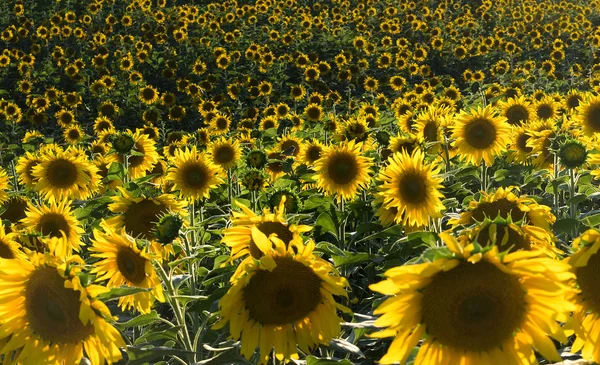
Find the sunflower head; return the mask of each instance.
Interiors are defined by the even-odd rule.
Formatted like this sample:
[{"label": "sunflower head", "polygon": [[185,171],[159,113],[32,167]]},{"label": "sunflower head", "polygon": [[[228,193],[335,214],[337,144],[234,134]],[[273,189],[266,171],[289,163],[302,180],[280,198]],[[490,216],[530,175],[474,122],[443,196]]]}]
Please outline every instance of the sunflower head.
[{"label": "sunflower head", "polygon": [[586,161],[588,153],[586,147],[580,141],[571,139],[566,141],[562,143],[558,151],[558,155],[561,163],[568,168],[572,168],[581,167]]},{"label": "sunflower head", "polygon": [[120,132],[112,136],[112,145],[115,150],[119,153],[123,154],[130,153],[135,145],[135,141],[133,137],[130,133]]},{"label": "sunflower head", "polygon": [[179,149],[175,151],[175,156],[172,161],[173,165],[168,171],[167,178],[175,183],[175,189],[180,191],[181,196],[190,199],[197,199],[203,197],[208,197],[211,189],[223,181],[218,175],[219,171],[203,153],[198,153],[194,145],[191,149],[187,148],[184,150]]},{"label": "sunflower head", "polygon": [[166,244],[170,243],[178,237],[179,237],[181,227],[183,226],[183,222],[182,218],[178,215],[174,214],[168,214],[170,215],[165,215],[159,219],[155,226],[154,231],[154,235],[159,243]]}]

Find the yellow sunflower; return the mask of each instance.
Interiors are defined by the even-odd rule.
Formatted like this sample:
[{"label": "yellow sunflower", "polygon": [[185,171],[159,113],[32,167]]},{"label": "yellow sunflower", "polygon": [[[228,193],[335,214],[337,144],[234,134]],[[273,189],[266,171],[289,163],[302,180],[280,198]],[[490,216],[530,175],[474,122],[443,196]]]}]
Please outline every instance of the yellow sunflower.
[{"label": "yellow sunflower", "polygon": [[74,250],[78,252],[83,244],[81,241],[81,235],[85,232],[70,207],[71,201],[64,200],[59,203],[53,201],[48,205],[43,205],[36,206],[30,203],[26,212],[25,210],[26,217],[21,220],[22,225],[30,232],[37,232],[47,237],[40,239],[48,248],[53,255],[63,258],[70,256]]},{"label": "yellow sunflower", "polygon": [[0,168],[0,204],[2,204],[8,200],[8,191],[10,190],[11,186],[9,179],[9,177],[5,170],[1,167]]},{"label": "yellow sunflower", "polygon": [[406,115],[401,125],[412,124],[412,130],[406,132],[414,132],[419,141],[426,144],[428,151],[435,153],[439,151],[443,143],[445,143],[444,134],[444,127],[452,117],[453,113],[451,109],[447,107],[433,106],[429,106],[426,110],[417,115],[413,120],[410,115]]},{"label": "yellow sunflower", "polygon": [[214,141],[208,146],[208,150],[214,164],[221,167],[225,171],[235,166],[240,158],[241,153],[238,141],[232,141],[232,138],[227,139],[223,137],[219,139]]},{"label": "yellow sunflower", "polygon": [[66,261],[47,255],[33,253],[29,260],[5,260],[0,267],[0,290],[3,294],[3,299],[0,303],[0,311],[3,321],[0,327],[0,338],[7,339],[8,343],[0,350],[5,360],[13,358],[15,363],[26,364],[79,364],[84,354],[92,365],[111,364],[121,359],[120,347],[125,347],[125,343],[118,330],[105,321],[112,316],[109,310],[101,301],[95,299],[96,295],[109,291],[104,287],[95,285],[83,286],[78,275],[86,263],[79,257],[74,255]]},{"label": "yellow sunflower", "polygon": [[19,235],[15,233],[6,233],[4,225],[0,219],[0,258],[5,259],[26,259],[26,257],[20,249],[21,245],[15,240]]},{"label": "yellow sunflower", "polygon": [[33,168],[41,162],[41,158],[38,154],[34,154],[30,152],[26,151],[24,155],[20,156],[17,162],[16,171],[18,178],[19,183],[24,185],[29,188],[31,188],[35,185],[37,178],[33,174]]},{"label": "yellow sunflower", "polygon": [[390,296],[373,313],[382,315],[375,321],[375,325],[384,329],[371,335],[376,338],[395,337],[388,351],[380,360],[381,364],[404,363],[418,343],[423,339],[415,359],[414,365],[445,364],[538,364],[533,348],[550,361],[562,361],[549,336],[563,342],[568,341],[556,318],[567,313],[574,307],[566,298],[573,291],[567,283],[573,276],[565,263],[541,256],[540,251],[520,251],[500,256],[495,245],[477,252],[471,243],[465,249],[450,235],[443,236],[452,254],[429,262],[392,268],[385,273],[386,280],[370,286],[371,290]]},{"label": "yellow sunflower", "polygon": [[453,225],[461,224],[468,225],[484,221],[485,218],[494,219],[498,216],[506,220],[510,219],[513,222],[522,222],[539,227],[547,231],[551,231],[551,225],[556,221],[556,217],[553,215],[550,207],[538,203],[534,199],[527,196],[516,196],[519,188],[514,186],[510,186],[506,188],[499,187],[495,192],[481,192],[481,196],[479,201],[474,200],[470,201],[467,209],[462,212],[459,219],[452,219],[448,222]]},{"label": "yellow sunflower", "polygon": [[513,162],[524,165],[529,164],[532,156],[533,149],[527,144],[532,134],[530,130],[529,123],[517,127],[513,127],[512,132],[511,143],[508,149],[507,158],[508,162]]},{"label": "yellow sunflower", "polygon": [[150,240],[154,238],[155,225],[159,221],[160,217],[170,212],[174,213],[185,214],[185,202],[179,201],[171,194],[163,194],[153,198],[143,197],[135,197],[123,188],[118,186],[118,188],[122,195],[112,197],[113,202],[108,205],[110,211],[119,215],[107,219],[105,223],[115,229],[119,229],[124,227],[126,232],[136,238],[140,238]]},{"label": "yellow sunflower", "polygon": [[488,105],[484,108],[480,108],[467,112],[463,112],[456,117],[454,123],[451,127],[453,133],[454,145],[463,159],[472,164],[478,166],[483,159],[487,165],[493,165],[494,157],[501,154],[506,148],[509,142],[510,132],[510,127],[506,122],[506,118],[497,116],[491,106]]},{"label": "yellow sunflower", "polygon": [[297,161],[310,167],[320,158],[325,148],[323,144],[316,139],[310,139],[312,140],[307,140],[301,143],[300,152],[297,157]]},{"label": "yellow sunflower", "polygon": [[92,195],[99,187],[100,181],[97,168],[85,156],[78,155],[78,151],[70,148],[66,150],[59,149],[40,154],[42,155],[39,163],[33,167],[32,175],[37,179],[34,189],[47,199],[51,200],[74,199],[86,199]]},{"label": "yellow sunflower", "polygon": [[[242,212],[233,211],[231,220],[232,226],[223,230],[223,237],[221,242],[231,248],[230,262],[231,261],[249,254],[257,260],[263,255],[259,247],[269,243],[274,236],[285,244],[286,248],[293,247],[297,249],[303,245],[303,241],[300,234],[310,231],[312,227],[304,225],[289,224],[286,219],[285,214],[285,197],[283,197],[278,207],[271,212],[268,208],[264,208],[262,216],[258,215],[244,205],[238,202],[235,203],[242,209]],[[267,243],[263,242],[266,238]]]},{"label": "yellow sunflower", "polygon": [[416,150],[410,156],[406,151],[394,153],[388,160],[389,164],[386,168],[380,171],[379,180],[383,183],[378,188],[377,196],[383,198],[383,204],[387,209],[396,208],[397,212],[395,219],[397,223],[401,222],[406,225],[412,225],[423,226],[429,224],[429,218],[441,217],[440,212],[445,208],[440,199],[444,196],[439,190],[443,179],[436,176],[440,171],[440,166],[435,166],[423,163],[424,155],[420,150]]},{"label": "yellow sunflower", "polygon": [[370,182],[371,178],[369,175],[370,169],[373,166],[372,159],[361,155],[362,144],[352,140],[335,145],[331,145],[325,148],[321,155],[321,158],[314,163],[314,168],[317,174],[314,177],[317,183],[319,189],[324,191],[326,195],[336,195],[338,200],[344,199],[348,200],[352,200],[355,196],[359,188],[366,188]]},{"label": "yellow sunflower", "polygon": [[276,149],[286,156],[296,158],[302,154],[302,147],[303,147],[301,139],[293,136],[288,135],[281,138],[277,144]]},{"label": "yellow sunflower", "polygon": [[596,134],[594,133],[600,132],[600,96],[589,95],[584,102],[579,105],[575,110],[576,115],[574,116],[574,120],[581,126],[586,136],[592,136]]},{"label": "yellow sunflower", "polygon": [[173,182],[174,186],[174,190],[179,190],[181,196],[190,200],[195,200],[204,197],[208,197],[211,189],[224,182],[218,175],[219,171],[203,153],[198,153],[194,145],[191,149],[179,150],[175,151],[175,156],[171,161],[173,165],[168,171],[167,179]]},{"label": "yellow sunflower", "polygon": [[505,118],[507,122],[511,125],[516,126],[520,126],[526,123],[530,120],[534,119],[535,113],[530,103],[526,100],[524,96],[510,98],[506,101],[502,102],[497,106],[500,111],[500,115]]},{"label": "yellow sunflower", "polygon": [[263,255],[257,260],[250,257],[243,262],[231,280],[232,286],[219,302],[221,320],[212,328],[221,329],[229,322],[229,331],[234,340],[241,340],[241,354],[249,360],[259,347],[258,364],[263,365],[269,362],[271,351],[274,350],[274,356],[281,361],[299,358],[297,348],[308,354],[318,344],[326,345],[341,332],[341,328],[337,310],[350,311],[345,307],[335,302],[334,295],[348,297],[345,288],[348,284],[346,279],[340,276],[331,264],[313,254],[314,242],[310,241],[304,246],[297,247],[298,251],[294,251],[279,240],[268,241],[265,235],[259,248]]},{"label": "yellow sunflower", "polygon": [[133,152],[121,153],[115,152],[117,162],[124,163],[125,156],[127,159],[127,167],[130,174],[133,179],[137,179],[145,176],[148,170],[158,161],[159,155],[156,149],[156,142],[148,136],[140,131],[131,135],[134,144],[131,150]]},{"label": "yellow sunflower", "polygon": [[577,337],[572,346],[571,352],[575,353],[581,350],[582,357],[586,360],[600,363],[600,348],[598,344],[600,333],[600,293],[598,289],[598,283],[600,263],[600,255],[598,251],[600,247],[600,232],[596,229],[590,229],[574,240],[572,245],[575,252],[565,260],[571,267],[576,277],[576,284],[579,290],[573,301],[577,305],[569,325],[574,331]]},{"label": "yellow sunflower", "polygon": [[124,286],[149,289],[146,291],[119,298],[118,304],[123,311],[134,308],[143,314],[150,313],[155,299],[161,302],[165,300],[163,295],[162,284],[153,267],[151,260],[153,255],[138,248],[135,239],[125,232],[125,228],[115,229],[106,224],[101,224],[105,232],[95,229],[92,245],[89,249],[92,257],[101,259],[94,263],[91,272],[98,275],[95,281],[103,281],[108,279],[107,288]]},{"label": "yellow sunflower", "polygon": [[556,119],[560,115],[559,110],[560,105],[556,102],[552,96],[548,95],[543,97],[532,106],[535,111],[535,117],[539,120],[548,120],[552,121]]}]

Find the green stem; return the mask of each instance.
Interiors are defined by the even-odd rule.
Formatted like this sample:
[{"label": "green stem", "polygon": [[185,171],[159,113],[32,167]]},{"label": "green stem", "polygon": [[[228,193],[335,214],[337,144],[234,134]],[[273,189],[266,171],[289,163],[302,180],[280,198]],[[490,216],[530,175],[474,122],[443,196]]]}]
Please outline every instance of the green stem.
[{"label": "green stem", "polygon": [[231,169],[228,169],[227,172],[228,195],[228,199],[230,210],[232,210],[233,209],[232,205],[233,199],[233,190],[232,177],[232,173]]},{"label": "green stem", "polygon": [[487,191],[487,167],[485,161],[482,160],[481,167],[481,190],[483,191]]},{"label": "green stem", "polygon": [[570,217],[572,218],[576,218],[577,212],[577,203],[572,200],[575,196],[576,184],[576,180],[574,171],[573,167],[569,169],[570,182],[569,186],[570,192]]},{"label": "green stem", "polygon": [[345,248],[345,238],[346,224],[345,203],[345,199],[341,196],[340,203],[340,211],[342,214],[342,218],[340,224],[339,231],[340,229],[339,234],[340,245]]}]

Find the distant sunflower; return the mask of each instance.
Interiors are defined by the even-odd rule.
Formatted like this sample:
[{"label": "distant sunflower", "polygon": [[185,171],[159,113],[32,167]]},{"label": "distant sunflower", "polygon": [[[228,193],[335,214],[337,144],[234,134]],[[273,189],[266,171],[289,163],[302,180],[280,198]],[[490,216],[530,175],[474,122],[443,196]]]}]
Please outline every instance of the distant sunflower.
[{"label": "distant sunflower", "polygon": [[283,164],[287,157],[280,152],[281,151],[275,150],[268,150],[267,153],[267,163],[265,167],[265,170],[269,176],[271,182],[275,182],[277,179],[285,174],[284,170],[284,166]]},{"label": "distant sunflower", "polygon": [[463,224],[468,225],[484,221],[486,217],[493,220],[497,217],[514,222],[521,222],[523,219],[525,224],[530,224],[551,232],[551,225],[556,221],[556,217],[553,215],[550,207],[538,203],[533,199],[527,196],[517,196],[518,187],[510,186],[506,188],[499,187],[495,192],[483,192],[479,201],[474,200],[470,201],[467,209],[462,212],[459,219],[450,219],[449,224]]},{"label": "distant sunflower", "polygon": [[159,94],[157,90],[152,86],[151,85],[147,85],[141,88],[140,87],[139,96],[138,95],[139,99],[142,103],[149,105],[154,104],[159,98]]},{"label": "distant sunflower", "polygon": [[581,350],[582,357],[586,360],[596,362],[600,362],[600,348],[598,345],[598,331],[600,323],[599,319],[600,309],[600,293],[598,287],[598,282],[600,275],[598,268],[600,268],[600,254],[597,253],[600,248],[600,232],[596,229],[589,229],[573,241],[572,246],[575,251],[572,255],[565,260],[571,267],[576,277],[576,284],[579,290],[573,301],[575,302],[576,308],[572,317],[571,326],[577,336],[572,346],[571,350],[574,354]]},{"label": "distant sunflower", "polygon": [[589,96],[586,100],[575,109],[576,113],[574,120],[579,123],[583,129],[584,133],[588,136],[592,136],[596,134],[594,133],[600,132],[600,96]]},{"label": "distant sunflower", "polygon": [[410,155],[405,151],[396,153],[388,159],[389,165],[380,172],[379,178],[382,183],[379,187],[378,196],[383,198],[383,203],[386,208],[397,208],[397,213],[395,221],[407,225],[427,225],[430,217],[438,217],[444,208],[440,198],[444,198],[440,190],[443,179],[435,176],[439,173],[441,167],[423,163],[424,155],[420,150],[416,150]]},{"label": "distant sunflower", "polygon": [[194,145],[190,150],[187,146],[185,150],[177,150],[174,157],[171,162],[173,165],[169,170],[166,178],[174,183],[174,189],[179,191],[182,197],[193,200],[203,197],[208,197],[211,189],[224,182],[218,175],[219,170],[206,157],[203,153],[198,153]]},{"label": "distant sunflower", "polygon": [[64,129],[63,133],[63,137],[65,141],[69,144],[76,144],[82,141],[85,136],[85,134],[83,130],[80,125],[76,124],[72,124],[72,125]]},{"label": "distant sunflower", "polygon": [[542,98],[542,99],[538,101],[532,106],[535,111],[535,115],[538,120],[553,120],[557,118],[559,114],[559,106],[557,102],[551,96],[547,95]]},{"label": "distant sunflower", "polygon": [[107,131],[113,131],[114,127],[113,123],[108,117],[104,116],[99,116],[99,117],[95,119],[93,128],[96,135],[98,135],[102,132]]},{"label": "distant sunflower", "polygon": [[34,185],[34,189],[42,194],[46,199],[52,200],[73,199],[85,199],[98,189],[100,182],[97,168],[86,158],[82,156],[76,156],[71,149],[64,150],[58,149],[41,155],[40,162],[32,168],[32,176],[38,180]]},{"label": "distant sunflower", "polygon": [[117,187],[123,196],[112,196],[113,202],[108,205],[109,211],[119,214],[106,220],[106,224],[115,229],[124,227],[126,232],[136,238],[140,238],[150,240],[154,238],[154,229],[161,216],[170,212],[183,214],[185,210],[185,203],[177,200],[172,194],[162,194],[155,198],[141,197],[135,197],[123,188]]},{"label": "distant sunflower", "polygon": [[306,246],[301,246],[297,252],[289,249],[280,241],[276,241],[275,246],[268,245],[260,248],[263,255],[259,260],[248,259],[243,262],[231,280],[232,285],[227,293],[218,301],[221,319],[213,328],[221,329],[228,323],[231,336],[236,340],[241,340],[241,353],[246,359],[250,359],[258,346],[260,355],[258,364],[263,365],[269,362],[271,352],[274,347],[274,356],[281,361],[298,357],[296,346],[305,353],[309,353],[319,344],[327,344],[341,332],[340,319],[337,314],[337,310],[349,312],[347,308],[337,303],[332,295],[346,297],[347,280],[341,276],[330,263],[314,255],[314,244],[311,240]]},{"label": "distant sunflower", "polygon": [[378,361],[382,364],[405,363],[414,348],[424,338],[416,356],[415,365],[439,364],[440,359],[449,364],[537,364],[534,348],[544,357],[554,362],[562,360],[548,335],[562,342],[568,341],[556,319],[573,308],[566,298],[572,293],[568,283],[572,278],[568,265],[550,258],[539,257],[543,254],[538,251],[521,251],[500,256],[496,245],[479,252],[464,248],[452,237],[443,236],[453,254],[430,262],[392,268],[385,273],[386,279],[370,286],[371,290],[390,296],[375,309],[374,314],[381,315],[374,324],[385,329],[370,335],[377,338],[395,337],[386,354]]},{"label": "distant sunflower", "polygon": [[94,298],[99,294],[107,292],[106,288],[95,285],[83,286],[79,276],[85,263],[77,255],[65,260],[42,254],[34,253],[29,260],[4,260],[0,266],[0,290],[4,296],[0,304],[0,314],[3,319],[0,329],[0,338],[6,338],[8,343],[0,351],[6,360],[14,357],[15,362],[26,364],[78,364],[84,355],[84,351],[91,365],[113,364],[122,358],[119,348],[125,347],[125,343],[118,331],[104,319],[112,317],[109,309],[100,301]]},{"label": "distant sunflower", "polygon": [[210,121],[211,132],[218,135],[225,134],[228,132],[231,124],[231,118],[226,115],[221,113],[217,113]]},{"label": "distant sunflower", "polygon": [[297,157],[298,161],[310,167],[320,158],[325,148],[323,144],[316,139],[305,141],[302,144],[300,153]]},{"label": "distant sunflower", "polygon": [[221,167],[225,171],[235,166],[240,158],[241,154],[240,148],[238,142],[234,140],[233,142],[231,138],[227,139],[223,137],[219,139],[214,141],[208,146],[208,150],[214,164]]},{"label": "distant sunflower", "polygon": [[37,232],[48,238],[41,238],[52,254],[58,257],[65,258],[71,255],[75,251],[79,252],[82,245],[81,236],[85,232],[70,207],[70,201],[64,200],[59,203],[53,201],[48,205],[41,205],[37,206],[30,204],[26,212],[25,210],[26,217],[20,220],[24,227],[31,232]]},{"label": "distant sunflower", "polygon": [[483,159],[488,165],[492,165],[495,157],[503,152],[509,142],[510,128],[504,117],[495,116],[492,107],[488,106],[484,108],[478,108],[469,112],[463,112],[457,116],[454,123],[451,127],[453,132],[454,144],[458,150],[458,154],[462,155],[463,159],[472,164],[478,166]]},{"label": "distant sunflower", "polygon": [[288,135],[281,138],[277,144],[277,147],[285,156],[297,158],[302,152],[302,139],[292,136]]},{"label": "distant sunflower", "polygon": [[163,295],[162,284],[152,265],[152,255],[138,248],[135,239],[125,232],[125,228],[114,229],[103,223],[104,232],[95,229],[92,245],[89,249],[92,257],[101,259],[94,263],[91,273],[97,274],[96,281],[101,282],[108,279],[107,288],[124,286],[149,289],[150,290],[119,298],[119,306],[122,310],[135,309],[143,314],[149,313],[152,308],[155,299],[161,302],[165,300]]},{"label": "distant sunflower", "polygon": [[230,261],[249,255],[258,260],[263,254],[259,247],[270,246],[274,237],[285,244],[286,249],[291,248],[297,251],[303,246],[303,241],[300,234],[312,230],[311,226],[289,224],[286,219],[285,214],[285,203],[286,199],[281,199],[279,206],[271,210],[264,208],[262,216],[258,215],[244,205],[238,202],[235,203],[242,209],[242,212],[233,211],[231,220],[232,226],[223,230],[223,238],[221,242],[231,248]]},{"label": "distant sunflower", "polygon": [[127,167],[130,174],[133,179],[137,179],[146,175],[148,169],[151,169],[154,164],[158,161],[159,155],[156,149],[156,145],[155,141],[145,134],[140,131],[132,135],[133,146],[130,151],[133,151],[134,153],[129,152],[125,153],[117,153],[117,159],[120,163],[124,163],[125,156],[127,156]]},{"label": "distant sunflower", "polygon": [[412,119],[410,114],[405,116],[406,122],[402,124],[411,123],[413,129],[406,132],[414,132],[420,142],[422,142],[426,144],[428,150],[433,153],[439,151],[444,142],[444,127],[448,119],[452,116],[453,112],[449,108],[436,106],[430,106],[424,111],[418,114],[414,120]]},{"label": "distant sunflower", "polygon": [[527,143],[531,136],[530,132],[529,123],[512,129],[511,143],[508,149],[507,158],[509,162],[514,162],[522,164],[526,164],[530,163],[532,155],[533,148],[529,147]]},{"label": "distant sunflower", "polygon": [[324,191],[326,195],[336,195],[338,200],[342,199],[351,200],[354,198],[359,188],[365,188],[369,184],[371,179],[369,175],[370,168],[373,164],[370,158],[361,155],[362,144],[353,140],[351,141],[346,141],[340,144],[326,147],[321,156],[314,164],[314,168],[316,172],[315,178],[318,188]]},{"label": "distant sunflower", "polygon": [[8,192],[10,190],[11,186],[9,179],[9,177],[5,170],[1,167],[0,168],[0,204],[2,204],[7,201],[9,197]]}]

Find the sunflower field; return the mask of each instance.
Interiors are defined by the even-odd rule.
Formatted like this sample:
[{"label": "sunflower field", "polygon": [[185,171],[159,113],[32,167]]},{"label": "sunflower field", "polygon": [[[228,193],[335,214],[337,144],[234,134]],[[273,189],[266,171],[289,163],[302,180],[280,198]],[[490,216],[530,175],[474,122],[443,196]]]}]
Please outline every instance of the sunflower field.
[{"label": "sunflower field", "polygon": [[14,365],[156,364],[205,365],[257,364],[262,365],[512,365],[600,363],[600,0],[9,0],[0,0],[0,363]]}]

